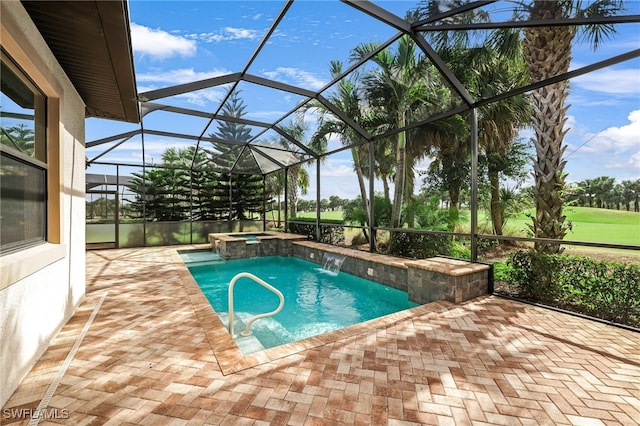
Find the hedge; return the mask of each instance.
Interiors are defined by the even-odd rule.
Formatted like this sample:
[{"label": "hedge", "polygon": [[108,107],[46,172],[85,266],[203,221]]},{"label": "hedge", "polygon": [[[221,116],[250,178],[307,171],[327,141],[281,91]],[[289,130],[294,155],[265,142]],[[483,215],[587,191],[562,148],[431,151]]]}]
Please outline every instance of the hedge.
[{"label": "hedge", "polygon": [[[288,222],[288,232],[308,236],[314,240],[316,236],[316,218],[294,218],[295,222]],[[345,239],[343,226],[321,226],[320,229],[321,233],[319,242],[338,245],[344,243]],[[344,221],[333,219],[323,219],[322,224],[330,224],[343,225]],[[305,223],[298,223],[300,222],[307,222]]]},{"label": "hedge", "polygon": [[540,253],[533,251],[514,253],[508,258],[506,275],[510,282],[516,286],[521,296],[559,307],[622,324],[640,326],[640,265],[610,261],[601,261],[586,257]]}]

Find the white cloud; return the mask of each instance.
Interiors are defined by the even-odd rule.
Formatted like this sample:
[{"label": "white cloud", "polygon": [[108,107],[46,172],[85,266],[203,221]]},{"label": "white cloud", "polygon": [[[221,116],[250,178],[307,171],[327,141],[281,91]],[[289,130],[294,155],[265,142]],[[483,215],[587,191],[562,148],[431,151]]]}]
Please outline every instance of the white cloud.
[{"label": "white cloud", "polygon": [[210,32],[186,35],[189,38],[199,40],[208,43],[216,43],[225,41],[240,40],[246,39],[251,40],[259,38],[260,34],[257,30],[242,28],[230,27],[226,27],[217,32]]},{"label": "white cloud", "polygon": [[321,168],[321,178],[338,177],[355,177],[355,173],[353,167],[353,161],[346,159],[333,159],[329,158],[326,162],[322,163]]},{"label": "white cloud", "polygon": [[311,73],[294,67],[279,67],[272,71],[264,71],[263,74],[269,79],[286,82],[287,80],[292,84],[302,88],[313,90],[318,90],[328,83],[315,76]]},{"label": "white cloud", "polygon": [[640,152],[637,152],[637,153],[630,157],[628,162],[628,166],[635,170],[636,170],[636,176],[640,176]]},{"label": "white cloud", "polygon": [[190,92],[177,96],[185,99],[188,103],[199,106],[205,106],[208,102],[212,102],[216,103],[221,101],[225,95],[227,90],[219,87],[218,88],[204,89],[197,92]]},{"label": "white cloud", "polygon": [[629,123],[618,127],[614,126],[605,129],[598,133],[582,133],[580,137],[581,142],[569,145],[565,158],[568,159],[567,168],[572,179],[577,181],[608,173],[603,170],[615,171],[613,176],[619,179],[634,179],[640,177],[640,110],[634,110],[628,114]]},{"label": "white cloud", "polygon": [[605,69],[586,74],[571,80],[572,84],[582,89],[587,90],[615,95],[636,96],[640,93],[640,69],[634,68],[629,69]]},{"label": "white cloud", "polygon": [[196,52],[196,42],[183,37],[174,35],[162,30],[149,28],[132,22],[131,27],[132,47],[135,52],[161,59],[167,58],[175,55],[184,56],[193,56]]},{"label": "white cloud", "polygon": [[601,152],[606,152],[621,153],[631,149],[640,150],[640,110],[636,110],[629,113],[628,118],[629,124],[618,127],[610,127],[596,134],[585,134],[585,140],[592,139],[580,149],[585,152],[590,152],[594,153]]},{"label": "white cloud", "polygon": [[637,179],[640,175],[640,150],[626,159],[626,160],[621,158],[617,161],[607,161],[603,168],[611,170],[617,170],[622,172],[626,171],[635,172],[635,175],[627,173],[625,176],[629,176],[633,179]]}]

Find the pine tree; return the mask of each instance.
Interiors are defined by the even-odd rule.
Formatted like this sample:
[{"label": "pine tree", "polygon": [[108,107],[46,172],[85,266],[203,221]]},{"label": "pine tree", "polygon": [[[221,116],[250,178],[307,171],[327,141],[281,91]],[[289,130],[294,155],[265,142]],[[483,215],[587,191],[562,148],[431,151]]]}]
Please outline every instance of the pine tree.
[{"label": "pine tree", "polygon": [[[247,143],[251,138],[251,128],[244,124],[220,119],[216,133],[209,134],[213,138],[222,140],[218,143],[212,143],[213,150],[209,152],[209,160],[225,172],[221,173],[215,188],[216,194],[212,200],[219,217],[224,216],[223,212],[228,212],[227,219],[232,220],[242,220],[248,218],[251,213],[261,209],[263,193],[262,182],[262,173]],[[221,110],[223,116],[239,118],[245,115],[246,107],[238,92],[234,92],[229,98]],[[245,143],[244,145],[236,144],[239,142]],[[232,142],[225,145],[225,141]]]}]

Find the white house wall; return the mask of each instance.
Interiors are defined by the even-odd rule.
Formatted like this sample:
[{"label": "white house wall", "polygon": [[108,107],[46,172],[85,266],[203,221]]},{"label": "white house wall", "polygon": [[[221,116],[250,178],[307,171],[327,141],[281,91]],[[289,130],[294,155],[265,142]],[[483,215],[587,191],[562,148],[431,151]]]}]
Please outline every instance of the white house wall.
[{"label": "white house wall", "polygon": [[72,315],[85,296],[85,206],[84,195],[85,181],[84,116],[85,106],[19,1],[3,0],[0,4],[0,42],[3,48],[48,97],[49,181],[49,243],[0,257],[0,407],[3,406],[35,363],[48,347],[55,336]]}]

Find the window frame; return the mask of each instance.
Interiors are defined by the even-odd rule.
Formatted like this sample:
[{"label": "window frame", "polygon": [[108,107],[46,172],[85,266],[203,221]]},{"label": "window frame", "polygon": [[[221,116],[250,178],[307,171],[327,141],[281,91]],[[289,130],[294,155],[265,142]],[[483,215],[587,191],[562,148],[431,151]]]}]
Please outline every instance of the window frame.
[{"label": "window frame", "polygon": [[42,230],[41,234],[36,237],[27,238],[17,241],[0,245],[0,258],[7,255],[18,252],[40,245],[48,243],[50,239],[49,230],[50,215],[49,209],[50,197],[48,156],[49,158],[49,139],[48,118],[49,112],[48,103],[48,97],[18,64],[4,48],[0,48],[0,59],[3,63],[25,87],[33,93],[34,97],[33,119],[34,149],[33,157],[7,145],[0,144],[0,155],[29,168],[42,175],[42,187],[43,191],[42,210],[39,214],[40,225]]}]

